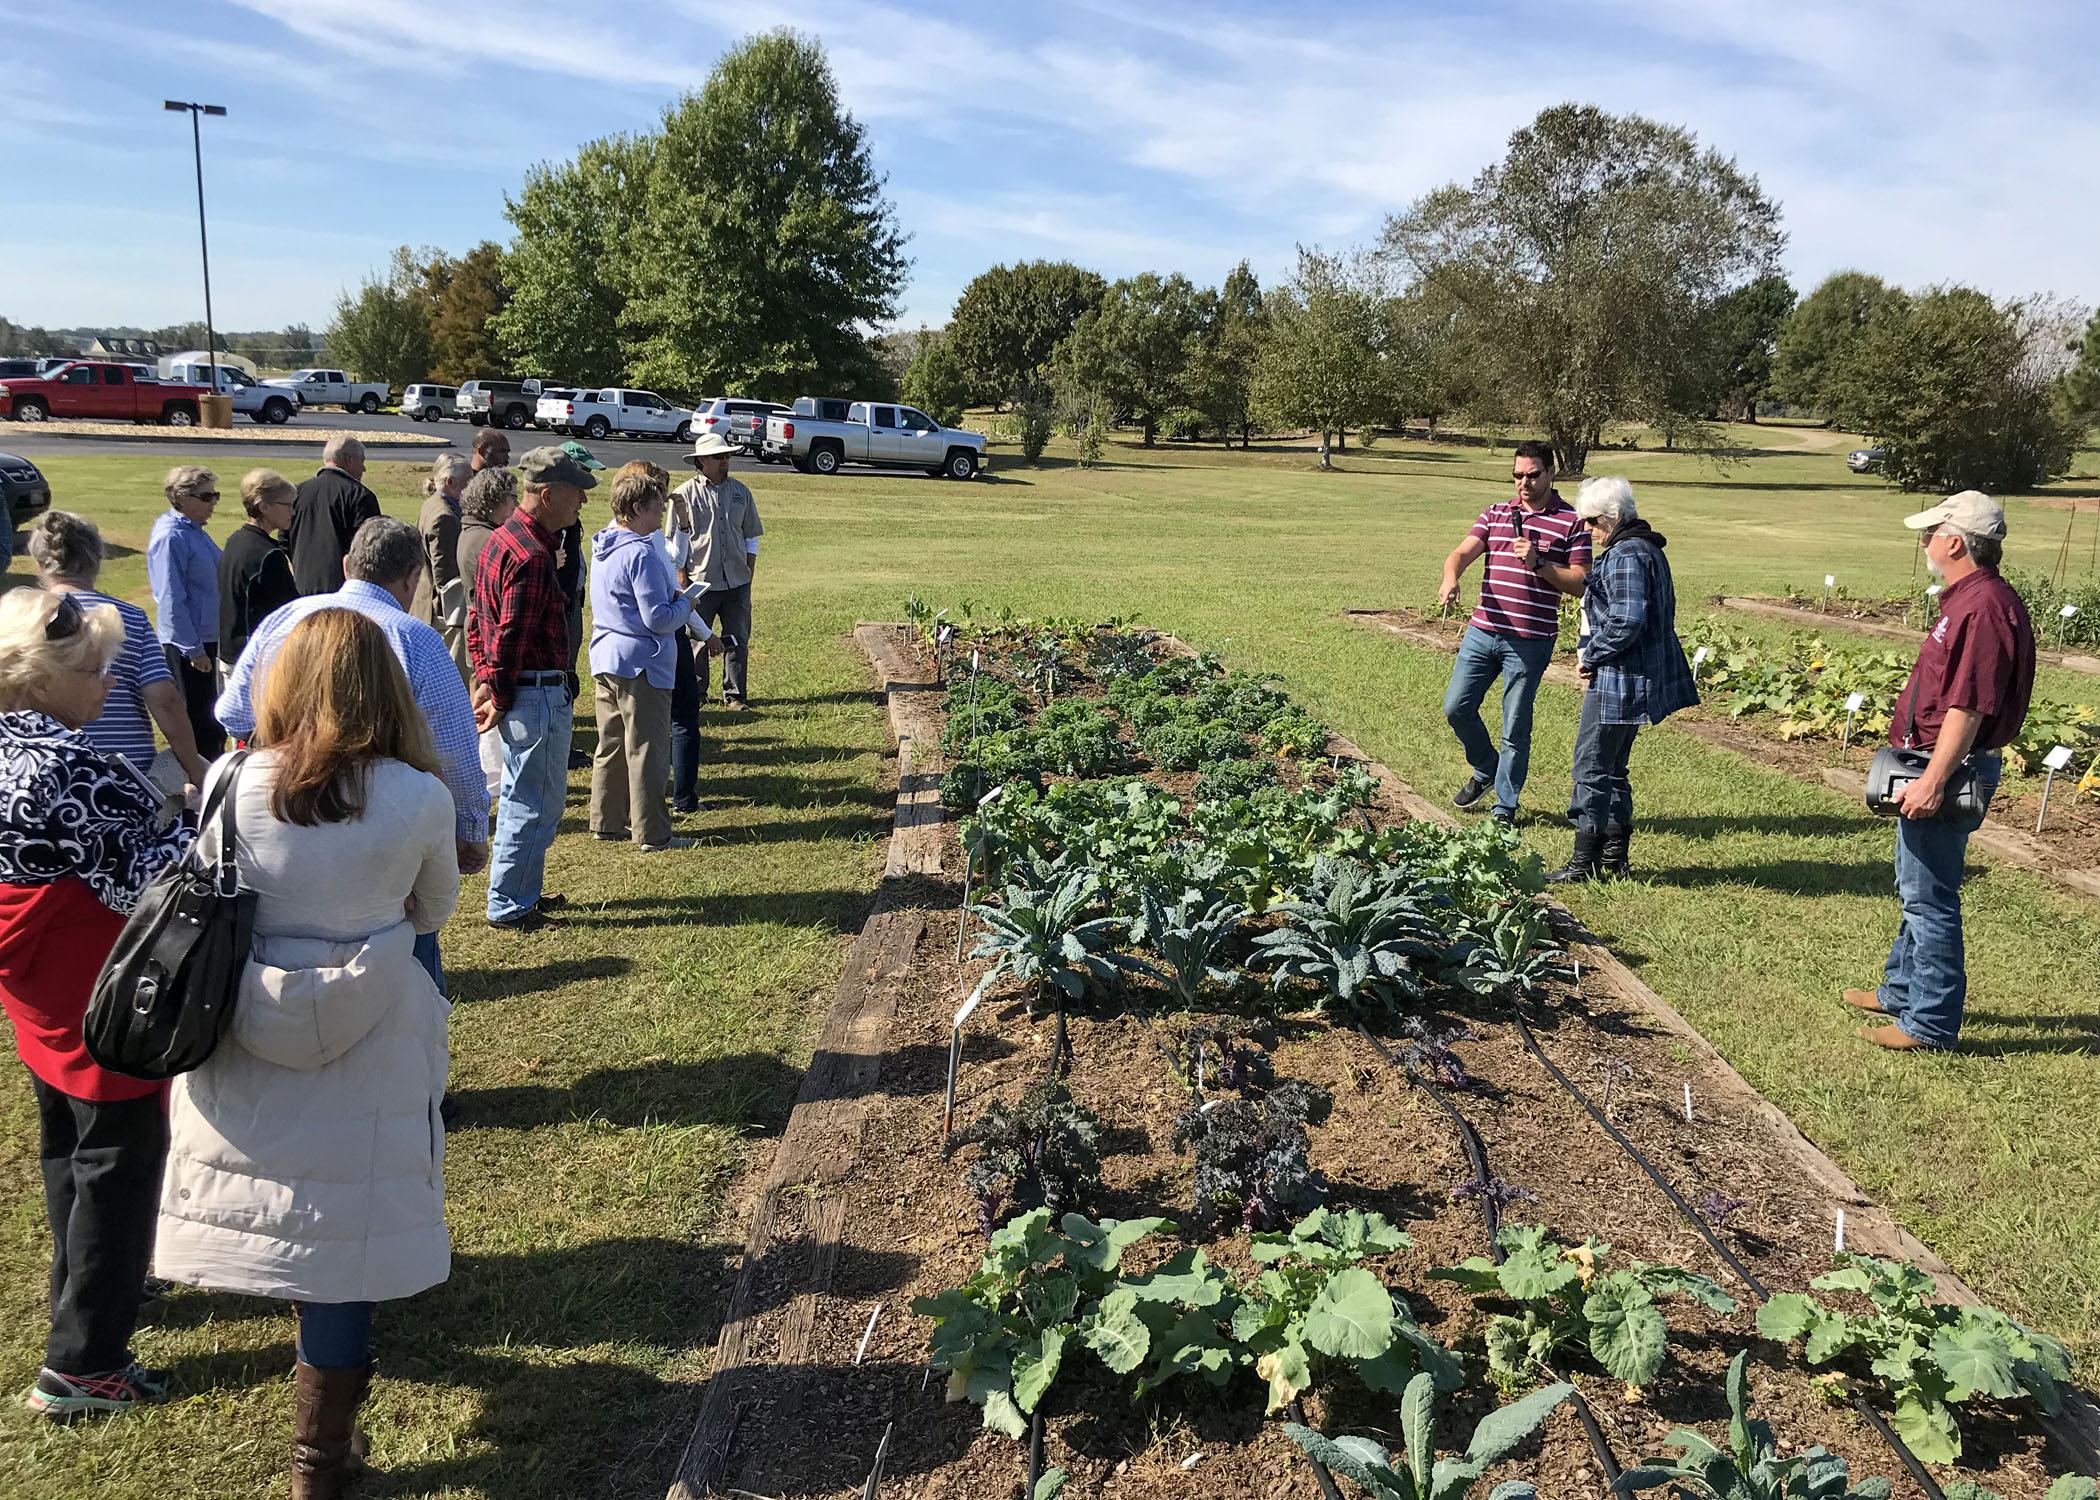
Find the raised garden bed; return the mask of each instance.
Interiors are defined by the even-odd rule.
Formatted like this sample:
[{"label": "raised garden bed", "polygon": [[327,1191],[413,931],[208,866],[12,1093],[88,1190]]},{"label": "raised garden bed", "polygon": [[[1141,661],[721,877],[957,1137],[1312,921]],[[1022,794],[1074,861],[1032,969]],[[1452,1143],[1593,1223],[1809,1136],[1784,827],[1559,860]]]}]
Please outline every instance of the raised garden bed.
[{"label": "raised garden bed", "polygon": [[[1925,625],[1923,608],[1903,600],[1840,600],[1827,611],[1811,603],[1757,596],[1715,596],[1713,602],[1717,607],[1813,629],[1835,626],[1915,646]],[[2039,644],[2037,660],[2089,675],[2100,675],[2100,657],[2078,650],[2068,652],[2048,649],[2054,623],[2043,618],[2034,622]]]},{"label": "raised garden bed", "polygon": [[[1760,708],[1736,714],[1735,685],[1719,675],[1723,651],[1716,646],[1716,667],[1701,669],[1702,706],[1671,717],[1669,724],[1730,752],[1855,795],[1863,793],[1865,769],[1874,747],[1885,741],[1889,706],[1904,674],[1893,658],[1868,664],[1870,700],[1855,722],[1849,745],[1840,730],[1842,689],[1834,686],[1785,710]],[[2043,827],[2037,834],[2043,777],[2024,773],[2011,757],[1988,823],[1971,838],[1974,846],[2000,862],[2033,871],[2078,894],[2100,897],[2100,799],[2078,793],[2081,774],[2093,755],[2091,726],[2072,723],[2076,711],[2038,702],[2029,727],[2039,727],[2041,714],[2055,713],[2061,733],[2085,746],[2073,768],[2057,776]],[[1429,649],[1455,652],[1464,621],[1403,609],[1346,611],[1346,617]],[[1560,656],[1547,668],[1546,679],[1563,686],[1581,687],[1571,656]],[[1688,650],[1704,637],[1696,622],[1685,635]]]}]

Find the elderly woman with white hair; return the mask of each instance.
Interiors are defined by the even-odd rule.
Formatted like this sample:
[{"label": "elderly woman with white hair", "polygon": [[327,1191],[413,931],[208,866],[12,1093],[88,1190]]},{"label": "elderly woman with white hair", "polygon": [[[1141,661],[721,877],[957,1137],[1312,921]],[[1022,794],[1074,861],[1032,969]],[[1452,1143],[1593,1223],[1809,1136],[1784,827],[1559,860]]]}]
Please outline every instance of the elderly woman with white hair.
[{"label": "elderly woman with white hair", "polygon": [[87,1054],[81,1026],[96,977],[145,884],[188,846],[189,833],[181,821],[161,826],[162,798],[121,757],[103,752],[81,731],[101,715],[127,632],[118,610],[79,592],[18,589],[0,598],[0,998],[31,1081],[40,1128],[40,1164],[53,1247],[47,1344],[28,1408],[56,1420],[120,1411],[165,1395],[168,1376],[137,1364],[130,1345],[153,1247],[156,1201],[168,1139],[162,1085],[105,1071]]},{"label": "elderly woman with white hair", "polygon": [[1577,660],[1586,685],[1573,764],[1574,791],[1570,811],[1576,830],[1574,851],[1566,865],[1548,878],[1560,884],[1631,874],[1629,849],[1634,806],[1628,763],[1638,729],[1699,702],[1692,675],[1675,630],[1675,593],[1663,536],[1638,517],[1631,485],[1622,477],[1598,477],[1583,483],[1574,508],[1591,533],[1593,558],[1582,596],[1583,629]]},{"label": "elderly woman with white hair", "polygon": [[156,629],[165,651],[167,665],[181,692],[198,753],[208,762],[224,752],[225,735],[212,714],[218,690],[217,669],[220,622],[218,579],[220,548],[205,529],[221,496],[213,471],[194,465],[177,465],[164,476],[164,493],[170,507],[153,522],[147,548],[148,581],[157,611]]},{"label": "elderly woman with white hair", "polygon": [[425,550],[426,565],[417,582],[409,613],[439,630],[464,681],[471,687],[471,668],[466,654],[465,623],[468,582],[461,579],[458,548],[463,519],[461,496],[472,474],[467,457],[449,452],[436,457],[424,486],[425,500],[417,519]]}]

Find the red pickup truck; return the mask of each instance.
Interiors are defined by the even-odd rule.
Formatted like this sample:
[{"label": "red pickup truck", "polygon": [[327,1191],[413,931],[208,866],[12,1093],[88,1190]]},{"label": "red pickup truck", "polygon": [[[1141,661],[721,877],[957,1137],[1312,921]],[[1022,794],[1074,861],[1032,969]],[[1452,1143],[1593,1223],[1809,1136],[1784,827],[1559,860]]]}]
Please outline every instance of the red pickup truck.
[{"label": "red pickup truck", "polygon": [[41,377],[0,380],[0,414],[26,423],[68,419],[150,421],[180,426],[195,425],[199,419],[200,400],[207,392],[204,386],[161,382],[140,378],[140,367],[114,362],[81,360],[54,368]]}]

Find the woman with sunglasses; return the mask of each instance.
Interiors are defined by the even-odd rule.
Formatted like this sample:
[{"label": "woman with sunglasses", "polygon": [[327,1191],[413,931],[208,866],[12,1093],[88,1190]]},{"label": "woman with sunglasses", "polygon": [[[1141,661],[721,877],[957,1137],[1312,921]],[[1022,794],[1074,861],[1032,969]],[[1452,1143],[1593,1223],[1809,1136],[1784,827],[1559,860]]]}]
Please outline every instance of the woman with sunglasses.
[{"label": "woman with sunglasses", "polygon": [[217,578],[220,597],[218,646],[229,668],[237,660],[260,622],[281,606],[299,597],[289,553],[280,536],[291,523],[297,492],[291,482],[271,469],[255,469],[242,476],[239,492],[247,520],[229,536],[219,560]]},{"label": "woman with sunglasses", "polygon": [[44,1196],[53,1243],[49,1328],[43,1366],[25,1404],[56,1420],[127,1409],[165,1394],[167,1374],[139,1366],[130,1347],[153,1246],[155,1212],[167,1142],[162,1085],[104,1071],[86,1054],[81,1025],[95,979],[143,885],[186,848],[190,834],[180,821],[160,827],[161,798],[120,758],[104,754],[80,731],[101,714],[125,631],[117,611],[106,604],[83,606],[75,594],[19,589],[0,597],[0,996],[37,1101]]},{"label": "woman with sunglasses", "polygon": [[170,506],[153,524],[147,548],[148,576],[169,669],[180,687],[200,754],[210,762],[225,749],[225,733],[215,720],[219,623],[218,567],[221,551],[205,529],[220,497],[216,475],[196,465],[177,465],[164,478],[164,491]]}]

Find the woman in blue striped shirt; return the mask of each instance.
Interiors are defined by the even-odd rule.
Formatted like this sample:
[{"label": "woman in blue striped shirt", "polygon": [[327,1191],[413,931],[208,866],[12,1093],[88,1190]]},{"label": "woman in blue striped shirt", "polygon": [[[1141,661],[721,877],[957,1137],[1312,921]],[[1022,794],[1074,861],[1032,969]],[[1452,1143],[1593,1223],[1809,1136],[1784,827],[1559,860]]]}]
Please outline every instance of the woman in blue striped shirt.
[{"label": "woman in blue striped shirt", "polygon": [[170,673],[179,685],[199,752],[209,761],[224,752],[225,734],[212,715],[218,689],[216,668],[219,603],[217,578],[220,550],[205,529],[220,496],[214,473],[196,465],[179,465],[168,471],[163,487],[170,506],[153,524],[147,549],[148,577],[159,618],[157,627]]}]

